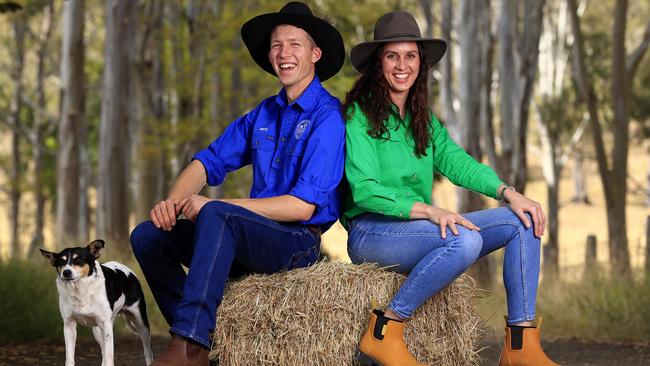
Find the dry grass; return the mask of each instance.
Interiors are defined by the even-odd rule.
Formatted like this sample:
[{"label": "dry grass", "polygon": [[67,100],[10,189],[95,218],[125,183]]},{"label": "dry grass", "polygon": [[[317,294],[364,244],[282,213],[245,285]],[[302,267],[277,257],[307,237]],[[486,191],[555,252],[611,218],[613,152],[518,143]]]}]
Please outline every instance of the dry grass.
[{"label": "dry grass", "polygon": [[[243,365],[352,365],[355,349],[366,326],[373,297],[382,307],[387,304],[405,277],[370,264],[356,265],[333,262],[321,262],[311,267],[272,275],[255,275],[230,284],[219,310],[211,358],[219,358],[220,366]],[[477,365],[476,343],[479,333],[479,318],[473,309],[474,283],[468,276],[461,276],[447,288],[423,305],[408,324],[405,337],[409,348],[421,362],[438,365]]]}]

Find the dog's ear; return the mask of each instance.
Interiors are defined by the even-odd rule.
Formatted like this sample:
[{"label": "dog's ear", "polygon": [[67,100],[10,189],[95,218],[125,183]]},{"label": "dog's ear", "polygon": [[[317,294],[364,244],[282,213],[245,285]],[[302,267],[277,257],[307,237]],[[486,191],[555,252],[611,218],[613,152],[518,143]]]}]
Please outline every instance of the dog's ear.
[{"label": "dog's ear", "polygon": [[42,249],[39,249],[39,250],[41,254],[45,259],[49,261],[50,264],[54,266],[55,264],[56,258],[56,254],[52,252],[47,251]]},{"label": "dog's ear", "polygon": [[105,241],[99,239],[90,243],[87,247],[87,248],[91,254],[92,255],[93,255],[95,259],[99,258],[103,249],[105,245]]}]

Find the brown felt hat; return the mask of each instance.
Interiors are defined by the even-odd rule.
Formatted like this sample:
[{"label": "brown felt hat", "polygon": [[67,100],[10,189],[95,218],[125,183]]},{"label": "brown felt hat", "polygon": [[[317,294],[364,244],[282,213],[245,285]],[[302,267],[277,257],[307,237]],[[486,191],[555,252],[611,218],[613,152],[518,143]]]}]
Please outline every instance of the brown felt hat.
[{"label": "brown felt hat", "polygon": [[341,35],[336,28],[323,19],[314,16],[310,8],[304,3],[293,1],[283,6],[279,12],[259,15],[246,22],[241,29],[241,36],[253,59],[260,67],[272,75],[276,75],[274,70],[268,58],[268,54],[270,47],[270,35],[275,27],[283,24],[292,25],[302,29],[312,37],[317,45],[322,51],[321,59],[316,64],[316,73],[321,81],[325,81],[335,75],[341,68],[345,59],[344,43]]},{"label": "brown felt hat", "polygon": [[375,51],[379,47],[386,43],[391,42],[416,41],[421,45],[424,50],[425,58],[429,67],[436,65],[444,55],[448,46],[444,40],[432,38],[422,38],[420,29],[415,19],[410,13],[402,11],[388,13],[380,17],[377,21],[374,28],[374,39],[371,41],[363,42],[353,47],[350,56],[351,62],[357,71],[361,71],[370,57]]}]

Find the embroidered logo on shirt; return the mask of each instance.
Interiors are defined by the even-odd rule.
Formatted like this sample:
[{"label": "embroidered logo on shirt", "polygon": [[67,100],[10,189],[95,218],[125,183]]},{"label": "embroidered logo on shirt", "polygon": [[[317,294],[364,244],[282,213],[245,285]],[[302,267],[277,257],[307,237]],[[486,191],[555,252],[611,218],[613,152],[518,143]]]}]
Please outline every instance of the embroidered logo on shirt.
[{"label": "embroidered logo on shirt", "polygon": [[297,125],[294,134],[295,139],[300,139],[300,137],[301,137],[308,126],[310,122],[310,120],[302,120],[304,121],[300,121]]},{"label": "embroidered logo on shirt", "polygon": [[264,127],[263,128],[259,128],[259,131],[266,131],[269,129]]}]

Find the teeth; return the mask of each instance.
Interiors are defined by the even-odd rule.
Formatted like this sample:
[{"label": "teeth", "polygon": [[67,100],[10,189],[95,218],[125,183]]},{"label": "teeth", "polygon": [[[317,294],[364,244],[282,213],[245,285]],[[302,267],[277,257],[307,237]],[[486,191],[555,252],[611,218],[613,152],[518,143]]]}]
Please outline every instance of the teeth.
[{"label": "teeth", "polygon": [[284,64],[280,64],[280,69],[291,69],[295,67],[297,65],[293,63],[282,63]]},{"label": "teeth", "polygon": [[394,76],[398,79],[404,79],[408,78],[409,74],[394,74]]}]

